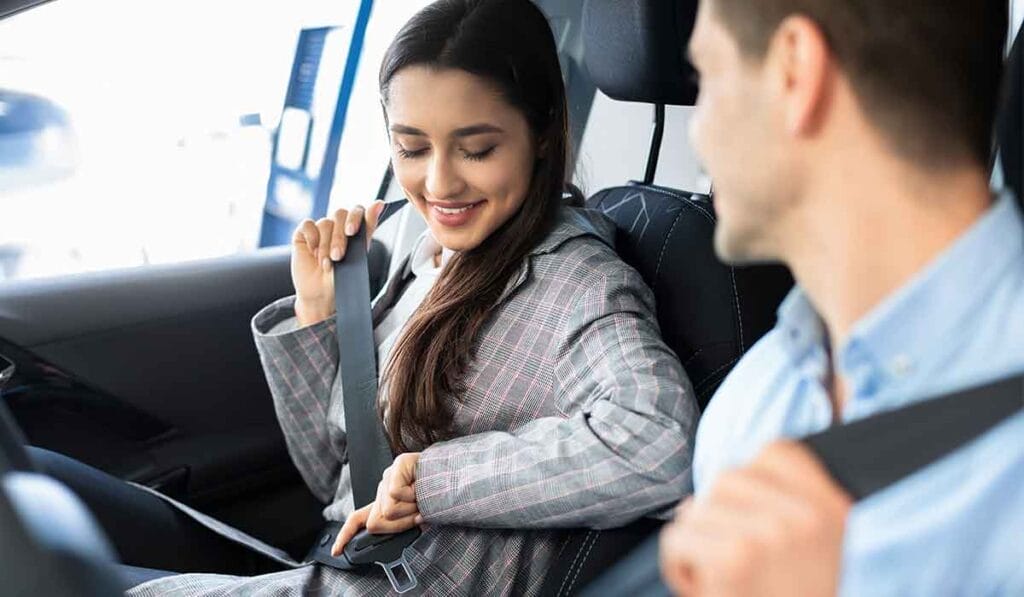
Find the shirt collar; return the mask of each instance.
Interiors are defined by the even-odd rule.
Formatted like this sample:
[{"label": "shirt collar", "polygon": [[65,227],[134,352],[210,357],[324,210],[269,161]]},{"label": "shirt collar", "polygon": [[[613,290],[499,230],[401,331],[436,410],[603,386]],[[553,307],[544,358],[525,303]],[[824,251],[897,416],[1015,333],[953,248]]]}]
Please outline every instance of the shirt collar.
[{"label": "shirt collar", "polygon": [[[428,229],[421,236],[410,256],[409,268],[412,274],[418,277],[425,275],[433,275],[438,273],[450,260],[454,254],[453,251],[442,247]],[[436,266],[434,260],[439,251],[441,255],[441,266]]]},{"label": "shirt collar", "polygon": [[[1024,256],[1024,216],[1012,194],[1003,193],[980,219],[926,267],[857,322],[840,350],[836,365],[850,385],[850,405],[861,399],[869,399],[882,391],[891,389],[913,374],[927,348],[943,341],[978,309],[978,304],[991,295],[991,289],[1011,266]],[[778,328],[782,335],[782,343],[795,365],[816,352],[820,355],[827,339],[823,323],[803,290],[796,287],[778,310]]]},{"label": "shirt collar", "polygon": [[1024,218],[1014,196],[1004,192],[983,216],[926,267],[854,325],[850,335],[840,352],[838,365],[854,386],[853,396],[869,395],[880,390],[882,386],[902,381],[913,373],[922,350],[948,340],[950,334],[977,311],[979,304],[991,295],[991,289],[1024,254]]}]

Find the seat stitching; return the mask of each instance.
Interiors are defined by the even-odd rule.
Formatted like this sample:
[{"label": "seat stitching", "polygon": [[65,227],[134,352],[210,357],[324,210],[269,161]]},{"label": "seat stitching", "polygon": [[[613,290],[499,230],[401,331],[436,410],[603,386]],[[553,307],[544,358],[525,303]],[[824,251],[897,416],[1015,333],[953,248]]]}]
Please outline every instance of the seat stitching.
[{"label": "seat stitching", "polygon": [[[666,236],[659,257],[655,272],[655,284],[657,284],[663,259],[670,239],[684,210],[680,210],[677,214],[672,226]],[[685,208],[689,208],[695,210],[705,216],[709,223],[714,224],[715,221],[712,215],[708,213],[705,209],[697,205],[691,199],[682,199],[680,195],[681,205]]]},{"label": "seat stitching", "polygon": [[594,538],[591,542],[574,576],[567,590],[571,593],[571,592],[589,556],[600,535],[600,531],[594,532]]},{"label": "seat stitching", "polygon": [[737,316],[737,320],[740,348],[740,354],[743,354],[746,350],[743,332],[742,312],[738,293],[738,289],[736,284],[735,271],[734,267],[729,267],[730,275],[734,294],[734,298]]},{"label": "seat stitching", "polygon": [[688,357],[685,362],[681,363],[684,367],[690,363],[698,356],[704,352],[706,347],[702,347]]},{"label": "seat stitching", "polygon": [[[569,580],[571,572],[575,568],[576,564],[583,552],[583,546],[577,553],[559,589],[558,595],[563,595],[566,588],[566,584]],[[584,546],[586,541],[591,537],[592,531],[589,531],[584,539]]]},{"label": "seat stitching", "polygon": [[702,379],[700,383],[695,385],[695,391],[699,391],[699,389],[705,386],[710,379],[723,370],[730,367],[738,361],[740,357],[734,357],[733,359],[718,368],[710,373]]},{"label": "seat stitching", "polygon": [[679,221],[683,212],[681,210],[676,216],[670,229],[664,240],[657,264],[654,276],[654,284],[657,284],[663,259],[673,232]]}]

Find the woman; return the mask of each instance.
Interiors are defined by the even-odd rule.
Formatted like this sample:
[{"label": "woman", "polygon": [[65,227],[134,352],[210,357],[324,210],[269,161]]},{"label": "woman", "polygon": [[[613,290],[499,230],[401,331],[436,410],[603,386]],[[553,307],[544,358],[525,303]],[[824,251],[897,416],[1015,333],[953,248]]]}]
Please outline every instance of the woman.
[{"label": "woman", "polygon": [[[429,229],[375,304],[375,334],[382,371],[380,411],[396,456],[374,504],[353,512],[333,321],[333,261],[343,258],[347,238],[364,222],[372,229],[380,206],[302,224],[295,234],[292,267],[296,296],[278,301],[257,314],[252,327],[292,458],[314,494],[327,504],[326,518],[346,521],[334,547],[337,553],[361,527],[380,534],[425,525],[411,562],[424,594],[506,595],[536,594],[565,534],[558,528],[619,526],[672,505],[689,491],[689,466],[697,409],[681,364],[659,338],[652,295],[636,272],[619,260],[611,247],[613,228],[602,216],[566,205],[567,105],[554,40],[544,15],[529,0],[441,0],[424,9],[401,30],[382,62],[380,88],[392,142],[394,175],[412,205],[426,219]],[[131,595],[322,591],[356,595],[387,594],[391,588],[381,570],[346,572],[320,566],[303,566],[257,577],[189,574],[153,580],[133,588]],[[192,512],[195,519],[224,535],[240,537],[224,524]],[[247,544],[290,566],[286,555],[244,539]]]}]

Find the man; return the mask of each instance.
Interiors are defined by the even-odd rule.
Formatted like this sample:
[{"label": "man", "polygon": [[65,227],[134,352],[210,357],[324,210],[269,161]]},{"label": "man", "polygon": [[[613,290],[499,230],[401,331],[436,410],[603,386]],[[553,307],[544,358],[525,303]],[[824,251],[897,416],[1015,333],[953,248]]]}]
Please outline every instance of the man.
[{"label": "man", "polygon": [[991,195],[987,165],[999,84],[1007,9],[1005,0],[888,1],[868,0],[703,0],[689,51],[701,77],[701,95],[691,126],[692,141],[715,185],[718,216],[716,251],[729,263],[781,261],[790,267],[799,285],[780,308],[778,326],[743,358],[711,402],[698,431],[694,468],[696,497],[681,505],[676,520],[662,532],[660,554],[663,577],[673,590],[684,595],[1024,595],[1024,416],[1017,415],[958,451],[855,506],[806,448],[786,440],[1024,369],[1024,216],[1011,195]]}]

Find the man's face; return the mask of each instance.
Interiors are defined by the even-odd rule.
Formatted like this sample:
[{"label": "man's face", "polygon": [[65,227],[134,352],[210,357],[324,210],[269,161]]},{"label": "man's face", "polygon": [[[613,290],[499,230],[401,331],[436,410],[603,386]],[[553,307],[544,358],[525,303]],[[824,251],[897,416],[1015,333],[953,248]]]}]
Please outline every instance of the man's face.
[{"label": "man's face", "polygon": [[739,263],[778,259],[778,222],[792,205],[794,180],[785,141],[786,137],[776,91],[764,65],[758,60],[743,56],[733,35],[720,20],[713,0],[702,0],[690,46],[691,59],[700,74],[700,95],[689,129],[691,142],[714,184],[716,210],[719,218],[715,238],[716,253],[726,262]]}]

